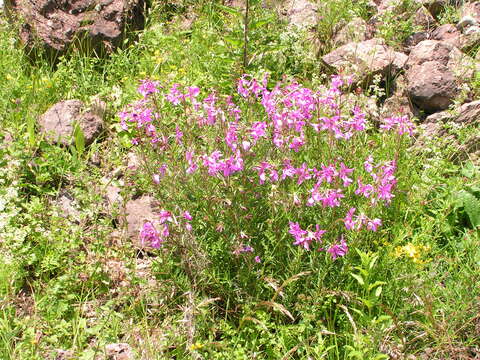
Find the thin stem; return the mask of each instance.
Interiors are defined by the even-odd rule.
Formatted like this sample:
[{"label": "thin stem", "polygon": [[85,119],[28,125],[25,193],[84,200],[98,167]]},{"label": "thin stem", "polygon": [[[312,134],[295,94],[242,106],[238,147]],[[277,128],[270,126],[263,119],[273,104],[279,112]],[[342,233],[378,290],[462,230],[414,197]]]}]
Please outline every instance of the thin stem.
[{"label": "thin stem", "polygon": [[248,55],[247,53],[248,37],[248,33],[249,13],[249,0],[245,0],[245,4],[246,4],[245,8],[244,27],[244,39],[243,60],[243,64],[244,72],[246,68],[248,63],[247,60]]}]

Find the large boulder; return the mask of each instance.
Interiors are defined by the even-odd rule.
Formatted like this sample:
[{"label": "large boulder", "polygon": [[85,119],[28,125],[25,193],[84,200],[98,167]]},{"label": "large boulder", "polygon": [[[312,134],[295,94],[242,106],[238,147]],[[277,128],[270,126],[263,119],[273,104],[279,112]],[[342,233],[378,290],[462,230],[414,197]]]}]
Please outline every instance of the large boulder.
[{"label": "large boulder", "polygon": [[473,73],[473,64],[472,60],[466,56],[457,48],[445,42],[433,40],[425,40],[413,48],[410,53],[406,66],[407,91],[414,104],[427,112],[431,113],[448,108],[455,98],[459,93],[461,83],[470,79]]},{"label": "large boulder", "polygon": [[401,70],[406,62],[407,58],[405,54],[395,51],[384,43],[383,39],[374,38],[370,40],[359,42],[353,42],[340,47],[322,57],[322,60],[336,71],[348,75],[352,75],[354,84],[367,83],[376,75],[379,74],[383,77],[393,76]]},{"label": "large boulder", "polygon": [[47,110],[44,114],[40,116],[39,121],[40,130],[48,141],[61,144],[68,145],[73,143],[73,133],[77,125],[81,128],[86,145],[90,144],[96,139],[103,129],[103,115],[102,110],[97,107],[87,107],[81,100],[65,100],[57,103]]},{"label": "large boulder", "polygon": [[20,20],[22,24],[20,35],[23,42],[30,48],[34,48],[39,45],[55,53],[62,53],[68,49],[70,45],[75,44],[82,49],[90,49],[98,51],[109,51],[121,44],[124,37],[126,28],[137,29],[143,27],[144,22],[143,11],[145,4],[143,0],[8,0],[6,4],[10,17]]}]

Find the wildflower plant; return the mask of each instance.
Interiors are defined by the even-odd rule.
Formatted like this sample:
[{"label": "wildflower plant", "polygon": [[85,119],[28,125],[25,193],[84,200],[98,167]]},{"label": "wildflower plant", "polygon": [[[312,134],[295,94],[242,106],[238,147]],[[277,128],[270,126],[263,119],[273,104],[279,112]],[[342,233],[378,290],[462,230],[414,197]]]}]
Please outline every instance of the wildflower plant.
[{"label": "wildflower plant", "polygon": [[[392,208],[399,184],[397,173],[403,159],[401,153],[413,134],[414,124],[406,117],[392,117],[382,120],[378,129],[363,111],[361,101],[354,101],[348,91],[350,80],[334,75],[328,85],[313,90],[293,81],[285,81],[269,87],[267,76],[259,80],[244,74],[238,81],[237,94],[226,96],[214,92],[206,93],[197,87],[174,84],[169,86],[148,80],[142,81],[138,89],[141,98],[119,114],[122,128],[131,135],[132,144],[142,157],[146,176],[165,212],[186,221],[182,230],[203,239],[208,254],[222,259],[243,257],[243,261],[253,264],[263,263],[264,255],[273,258],[275,249],[297,247],[313,254],[324,252],[319,258],[335,260],[344,256],[363,239],[379,232]],[[141,231],[141,240],[156,248],[169,242],[168,217],[158,214],[163,228],[155,229],[151,223],[146,223]]]}]

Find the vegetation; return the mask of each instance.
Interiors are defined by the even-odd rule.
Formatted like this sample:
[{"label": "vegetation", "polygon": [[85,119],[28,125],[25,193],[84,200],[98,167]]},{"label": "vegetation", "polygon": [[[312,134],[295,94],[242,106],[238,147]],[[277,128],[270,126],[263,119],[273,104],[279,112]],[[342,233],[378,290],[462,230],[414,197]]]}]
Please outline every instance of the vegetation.
[{"label": "vegetation", "polygon": [[[242,12],[214,1],[185,2],[180,6],[153,4],[145,31],[132,35],[132,45],[103,59],[73,51],[52,64],[45,60],[29,61],[11,26],[2,22],[0,36],[0,186],[0,359],[108,359],[108,344],[128,343],[134,359],[469,359],[480,353],[480,165],[472,159],[455,156],[459,150],[433,140],[420,150],[411,146],[421,130],[414,127],[418,120],[399,116],[377,119],[367,111],[368,94],[380,103],[383,97],[374,91],[352,91],[348,78],[333,77],[318,65],[307,31],[290,28],[264,2],[251,0],[246,45]],[[98,97],[107,102],[105,133],[86,148],[78,131],[72,146],[51,145],[37,130],[36,118],[57,101],[76,98],[91,104]],[[109,185],[119,186],[124,202],[147,194],[158,202],[158,218],[144,223],[136,239],[126,238],[123,204],[111,205],[104,198]],[[366,2],[334,0],[317,26],[318,39],[327,38],[336,20],[369,15]],[[197,16],[191,27],[183,28],[182,15],[187,12]],[[460,139],[479,130],[473,125],[456,130]],[[60,203],[66,198],[72,200],[68,214]],[[131,167],[132,153],[140,160]],[[409,21],[397,28],[409,29]]]}]

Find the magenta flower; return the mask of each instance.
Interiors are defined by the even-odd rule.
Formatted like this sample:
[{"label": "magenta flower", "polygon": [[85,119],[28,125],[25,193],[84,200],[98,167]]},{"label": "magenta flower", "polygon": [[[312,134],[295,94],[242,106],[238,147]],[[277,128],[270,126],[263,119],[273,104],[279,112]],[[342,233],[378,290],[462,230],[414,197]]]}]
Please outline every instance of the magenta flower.
[{"label": "magenta flower", "polygon": [[145,98],[149,95],[153,93],[157,93],[158,91],[157,87],[159,83],[158,81],[144,80],[140,80],[141,84],[138,88],[137,91]]},{"label": "magenta flower", "polygon": [[255,256],[254,260],[255,260],[256,263],[260,263],[261,262],[261,258],[259,256]]},{"label": "magenta flower", "polygon": [[150,222],[145,222],[140,232],[140,239],[142,246],[146,244],[154,248],[160,248],[161,244],[165,241],[159,236],[159,234],[152,223]]},{"label": "magenta flower", "polygon": [[338,257],[342,257],[346,255],[348,251],[348,247],[342,235],[340,244],[334,243],[336,244],[331,245],[327,252],[331,254],[332,259],[334,260]]},{"label": "magenta flower", "polygon": [[353,208],[350,208],[345,217],[343,220],[346,228],[347,230],[351,230],[355,228],[356,223],[353,219],[353,214],[355,213],[356,209],[352,207]]},{"label": "magenta flower", "polygon": [[408,134],[409,136],[413,136],[413,132],[415,128],[415,126],[411,121],[407,115],[400,117],[395,117],[385,118],[382,125],[380,125],[380,128],[386,130],[396,129],[399,135]]},{"label": "magenta flower", "polygon": [[184,211],[183,216],[186,220],[191,221],[193,219],[190,213],[188,212],[190,211]]},{"label": "magenta flower", "polygon": [[381,219],[376,218],[372,220],[368,220],[367,225],[367,229],[371,231],[376,232],[378,228],[379,227],[383,224],[382,223]]},{"label": "magenta flower", "polygon": [[166,222],[173,222],[173,218],[171,213],[170,212],[165,210],[161,210],[159,214],[160,219],[160,223],[163,224]]}]

